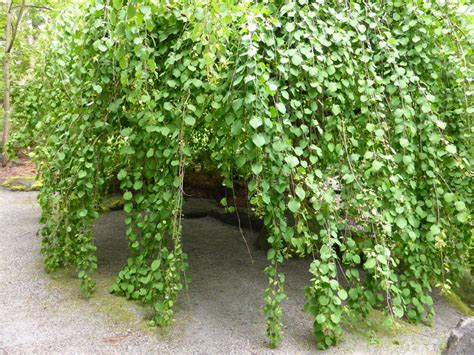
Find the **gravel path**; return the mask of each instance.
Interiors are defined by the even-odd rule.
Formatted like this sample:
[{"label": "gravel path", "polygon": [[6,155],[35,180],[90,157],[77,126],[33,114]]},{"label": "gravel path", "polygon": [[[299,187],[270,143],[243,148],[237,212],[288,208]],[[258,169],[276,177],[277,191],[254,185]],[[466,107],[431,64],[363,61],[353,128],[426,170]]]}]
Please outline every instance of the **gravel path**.
[{"label": "gravel path", "polygon": [[[39,209],[34,192],[12,192],[0,190],[0,353],[92,353],[155,352],[166,353],[265,353],[272,351],[266,346],[264,318],[262,314],[262,294],[266,281],[263,269],[266,264],[265,253],[251,247],[256,234],[247,231],[246,235],[255,263],[251,261],[241,235],[237,228],[226,225],[209,217],[184,221],[184,247],[189,256],[190,270],[193,280],[187,292],[183,292],[176,311],[176,323],[166,330],[150,328],[145,324],[151,310],[138,304],[107,294],[108,289],[127,257],[127,244],[124,238],[123,212],[113,212],[103,215],[98,222],[95,230],[99,264],[97,277],[98,290],[90,300],[82,299],[77,281],[68,270],[49,275],[44,272],[40,252],[40,242],[35,235],[38,228]],[[324,353],[363,353],[378,354],[397,353],[438,354],[449,333],[461,316],[441,299],[436,298],[436,314],[432,327],[404,325],[394,330],[374,333],[362,325],[348,327],[341,344]],[[303,288],[309,277],[307,272],[308,260],[288,260],[283,269],[287,276],[287,291],[289,299],[284,302],[285,316],[285,336],[276,353],[315,353],[316,349],[313,341],[311,317],[303,312]]]}]

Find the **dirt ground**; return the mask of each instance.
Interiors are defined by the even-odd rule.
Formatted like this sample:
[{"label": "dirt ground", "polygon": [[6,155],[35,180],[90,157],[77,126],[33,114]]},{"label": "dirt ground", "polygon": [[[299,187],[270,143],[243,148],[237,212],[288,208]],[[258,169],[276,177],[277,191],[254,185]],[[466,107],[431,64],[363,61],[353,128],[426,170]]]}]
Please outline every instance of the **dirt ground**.
[{"label": "dirt ground", "polygon": [[20,157],[14,161],[9,161],[6,167],[0,166],[0,184],[4,180],[11,177],[22,176],[36,176],[36,170],[33,163],[24,155],[20,155]]},{"label": "dirt ground", "polygon": [[[182,294],[177,306],[175,324],[164,330],[147,327],[150,310],[142,305],[111,295],[106,291],[128,256],[122,212],[109,212],[100,218],[95,229],[99,265],[97,274],[98,290],[90,300],[82,299],[77,281],[68,270],[46,275],[43,269],[40,251],[40,240],[34,235],[38,229],[39,209],[34,192],[13,192],[0,190],[0,305],[0,353],[122,353],[127,352],[144,353],[317,353],[313,338],[311,317],[303,311],[304,298],[303,289],[309,278],[307,271],[308,260],[291,259],[282,267],[287,276],[286,288],[288,299],[284,301],[284,338],[277,350],[270,350],[267,346],[265,334],[265,321],[262,311],[262,293],[267,282],[263,270],[267,263],[265,253],[252,247],[256,234],[248,231],[245,236],[251,248],[252,261],[238,229],[208,217],[184,220],[183,245],[189,257],[192,282]],[[394,330],[383,330],[375,314],[373,330],[362,324],[348,324],[340,345],[321,353],[336,354],[438,354],[445,343],[449,333],[462,316],[440,297],[435,297],[436,311],[432,326],[402,324]]]}]

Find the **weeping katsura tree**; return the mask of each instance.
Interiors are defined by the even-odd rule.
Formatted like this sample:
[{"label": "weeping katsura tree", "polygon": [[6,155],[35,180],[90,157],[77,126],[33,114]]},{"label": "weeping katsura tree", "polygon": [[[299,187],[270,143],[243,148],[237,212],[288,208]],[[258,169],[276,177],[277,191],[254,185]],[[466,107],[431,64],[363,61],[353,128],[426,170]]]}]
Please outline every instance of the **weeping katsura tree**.
[{"label": "weeping katsura tree", "polygon": [[[341,323],[346,316],[365,316],[374,308],[383,309],[389,321],[400,317],[415,321],[433,315],[432,286],[450,287],[467,266],[472,235],[473,171],[472,127],[473,29],[467,6],[455,1],[350,1],[112,0],[94,0],[74,11],[66,11],[55,24],[53,38],[30,92],[38,98],[29,104],[42,119],[33,129],[38,145],[35,152],[43,185],[39,198],[42,209],[42,249],[48,271],[70,264],[76,268],[86,296],[93,292],[96,257],[91,227],[99,214],[99,203],[116,174],[123,192],[126,230],[131,256],[119,274],[111,292],[154,306],[153,325],[166,326],[173,320],[173,309],[185,281],[186,257],[182,250],[181,225],[185,169],[205,152],[230,189],[236,177],[248,183],[249,200],[257,216],[263,219],[268,235],[268,286],[264,293],[267,336],[272,347],[281,340],[285,276],[278,268],[290,255],[311,258],[311,279],[306,289],[306,309],[314,318],[314,332],[318,348],[334,345],[342,334]],[[339,199],[326,181],[336,178],[342,186]]]}]

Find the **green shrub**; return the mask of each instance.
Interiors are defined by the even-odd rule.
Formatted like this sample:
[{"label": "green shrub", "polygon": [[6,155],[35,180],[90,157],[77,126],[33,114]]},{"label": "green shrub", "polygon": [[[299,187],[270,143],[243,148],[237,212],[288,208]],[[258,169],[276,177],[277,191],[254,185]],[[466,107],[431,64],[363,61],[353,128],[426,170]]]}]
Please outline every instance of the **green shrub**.
[{"label": "green shrub", "polygon": [[[472,27],[459,4],[436,5],[432,2],[370,1],[363,3],[336,1],[174,1],[116,0],[109,2],[94,0],[78,11],[62,14],[47,53],[38,91],[32,90],[40,120],[31,130],[39,143],[35,152],[43,185],[41,192],[43,251],[49,271],[69,263],[76,267],[87,295],[94,290],[93,273],[97,266],[91,228],[99,214],[101,194],[106,188],[113,172],[119,171],[131,257],[120,273],[112,292],[153,305],[156,311],[152,324],[166,325],[171,322],[178,292],[182,289],[187,262],[181,244],[182,185],[186,167],[200,159],[210,159],[231,188],[235,174],[248,181],[249,200],[266,225],[269,244],[268,287],[264,293],[268,341],[275,347],[281,338],[285,277],[277,266],[284,262],[287,248],[314,259],[310,269],[312,279],[306,290],[306,310],[314,316],[314,333],[319,348],[335,345],[342,333],[341,320],[356,314],[364,316],[376,307],[382,307],[387,317],[417,320],[433,314],[432,287],[456,280],[466,267],[471,236],[472,176],[472,111],[469,85],[472,80]],[[339,204],[327,179],[336,178],[342,186]],[[353,230],[347,227],[349,218],[358,226]]]}]

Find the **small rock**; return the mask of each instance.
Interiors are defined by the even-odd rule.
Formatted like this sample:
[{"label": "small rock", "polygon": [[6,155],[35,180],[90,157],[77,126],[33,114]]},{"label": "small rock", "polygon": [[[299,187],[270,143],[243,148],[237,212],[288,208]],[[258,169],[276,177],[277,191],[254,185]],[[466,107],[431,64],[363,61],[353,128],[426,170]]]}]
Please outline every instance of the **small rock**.
[{"label": "small rock", "polygon": [[468,355],[474,353],[474,317],[466,318],[460,320],[456,326],[451,332],[447,343],[447,347],[443,354],[448,355]]}]

